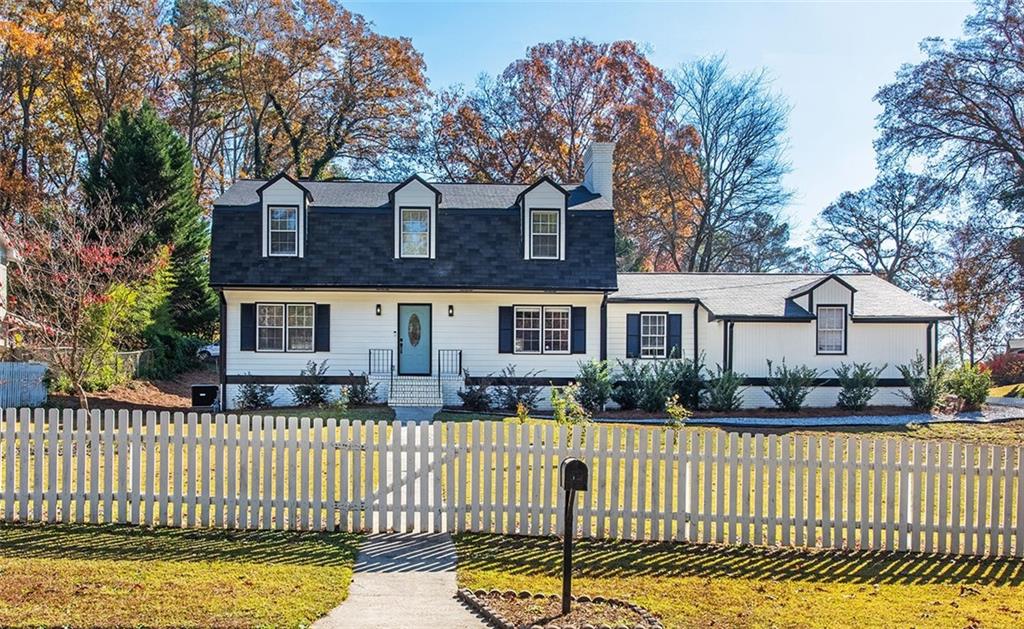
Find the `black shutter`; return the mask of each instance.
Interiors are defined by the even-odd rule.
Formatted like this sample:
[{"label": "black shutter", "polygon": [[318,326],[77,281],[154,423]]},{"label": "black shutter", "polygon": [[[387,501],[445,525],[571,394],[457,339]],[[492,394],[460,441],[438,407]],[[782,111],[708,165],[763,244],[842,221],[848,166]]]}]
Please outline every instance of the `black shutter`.
[{"label": "black shutter", "polygon": [[314,350],[317,352],[326,352],[330,351],[330,304],[316,304],[315,309],[315,319]]},{"label": "black shutter", "polygon": [[586,307],[571,307],[571,340],[572,346],[571,350],[573,354],[581,354],[586,353]]},{"label": "black shutter", "polygon": [[514,350],[513,307],[498,307],[498,349],[499,353],[513,353]]},{"label": "black shutter", "polygon": [[256,351],[256,305],[252,303],[242,303],[240,307],[240,351]]},{"label": "black shutter", "polygon": [[682,314],[669,314],[667,318],[667,345],[666,356],[670,358],[682,358]]},{"label": "black shutter", "polygon": [[640,314],[627,314],[626,327],[626,358],[639,358],[640,354]]}]

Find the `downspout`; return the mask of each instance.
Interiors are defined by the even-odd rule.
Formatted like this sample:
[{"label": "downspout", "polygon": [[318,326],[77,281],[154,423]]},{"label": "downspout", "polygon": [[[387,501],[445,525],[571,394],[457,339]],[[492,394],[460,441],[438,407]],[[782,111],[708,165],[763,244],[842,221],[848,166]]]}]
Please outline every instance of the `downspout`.
[{"label": "downspout", "polygon": [[607,310],[608,292],[604,292],[602,302],[600,308],[600,332],[599,357],[601,361],[607,361]]},{"label": "downspout", "polygon": [[693,335],[694,361],[698,361],[700,356],[699,352],[698,329],[699,303],[695,303],[693,313]]},{"label": "downspout", "polygon": [[226,374],[226,365],[227,349],[226,344],[227,324],[226,320],[227,316],[227,312],[226,301],[223,290],[218,290],[219,308],[219,346],[218,369],[220,392],[221,410],[226,410],[227,405]]}]

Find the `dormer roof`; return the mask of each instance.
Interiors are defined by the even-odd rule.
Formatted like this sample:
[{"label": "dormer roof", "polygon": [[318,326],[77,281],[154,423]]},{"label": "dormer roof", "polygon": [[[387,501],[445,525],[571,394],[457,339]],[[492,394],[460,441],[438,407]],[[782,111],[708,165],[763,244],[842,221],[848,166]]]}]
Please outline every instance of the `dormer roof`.
[{"label": "dormer roof", "polygon": [[308,203],[313,203],[313,198],[312,194],[308,188],[297,180],[292,177],[285,172],[282,172],[268,180],[256,189],[256,193],[262,200],[263,191],[277,182],[282,179],[286,180],[294,186],[302,190],[305,198]]},{"label": "dormer roof", "polygon": [[553,180],[550,176],[544,175],[535,182],[527,187],[518,194],[516,198],[516,204],[521,205],[523,198],[533,190],[542,185],[547,184],[553,187],[561,193],[568,200],[570,193],[562,186]]},{"label": "dormer roof", "polygon": [[435,194],[435,204],[440,207],[443,196],[441,192],[435,187],[416,174],[413,175],[404,180],[388,192],[388,197],[389,201],[393,206],[395,194],[405,187],[414,182],[418,182]]}]

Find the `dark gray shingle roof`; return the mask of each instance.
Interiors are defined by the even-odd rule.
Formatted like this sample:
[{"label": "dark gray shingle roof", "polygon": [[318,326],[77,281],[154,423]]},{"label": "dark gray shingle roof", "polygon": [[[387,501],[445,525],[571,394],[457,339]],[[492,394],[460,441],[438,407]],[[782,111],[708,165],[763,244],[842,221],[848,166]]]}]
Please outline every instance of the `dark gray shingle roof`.
[{"label": "dark gray shingle roof", "polygon": [[[717,317],[805,317],[810,314],[786,299],[824,278],[828,274],[739,274],[717,273],[623,273],[618,275],[618,290],[610,294],[609,301],[665,301],[698,300]],[[856,290],[853,317],[940,319],[948,316],[940,309],[878,277],[868,274],[836,274]]]},{"label": "dark gray shingle roof", "polygon": [[[358,208],[370,208],[389,207],[388,193],[401,184],[397,182],[316,181],[301,181],[302,186],[308,189],[313,198],[312,207]],[[530,186],[523,184],[430,183],[443,194],[440,209],[501,209],[510,208],[515,204],[517,196]],[[238,180],[214,202],[214,206],[248,206],[259,202],[258,190],[267,180]],[[569,192],[568,207],[572,209],[598,210],[611,208],[606,199],[592,193],[581,184],[566,184],[562,186]]]}]

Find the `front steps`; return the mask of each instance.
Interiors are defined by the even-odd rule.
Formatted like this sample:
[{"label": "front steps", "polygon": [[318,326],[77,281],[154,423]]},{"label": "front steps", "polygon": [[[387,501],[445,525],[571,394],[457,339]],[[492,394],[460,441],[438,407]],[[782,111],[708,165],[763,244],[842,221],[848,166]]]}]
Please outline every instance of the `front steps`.
[{"label": "front steps", "polygon": [[389,390],[388,399],[388,405],[394,408],[401,407],[435,407],[440,408],[443,404],[443,399],[436,377],[426,376],[395,376]]}]

